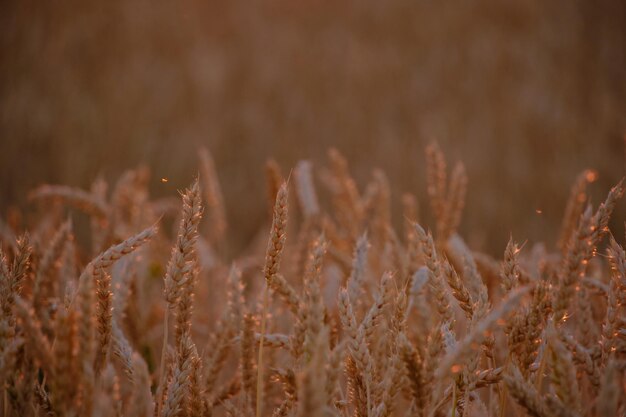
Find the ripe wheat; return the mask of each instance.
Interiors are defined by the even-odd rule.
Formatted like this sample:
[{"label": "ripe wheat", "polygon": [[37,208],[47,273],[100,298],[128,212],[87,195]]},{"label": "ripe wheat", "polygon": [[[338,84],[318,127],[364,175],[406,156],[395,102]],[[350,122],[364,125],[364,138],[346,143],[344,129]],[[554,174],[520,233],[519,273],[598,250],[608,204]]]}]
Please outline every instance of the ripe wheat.
[{"label": "ripe wheat", "polygon": [[[470,249],[458,233],[469,182],[460,162],[449,174],[444,154],[433,144],[427,148],[427,192],[436,225],[432,232],[419,223],[418,199],[409,193],[402,196],[404,231],[394,230],[391,217],[393,197],[385,174],[374,170],[371,182],[361,190],[350,174],[347,161],[336,149],[329,152],[329,167],[316,171],[308,160],[297,163],[292,180],[284,180],[277,162],[267,162],[270,223],[241,255],[227,260],[221,247],[236,219],[228,219],[215,166],[207,149],[200,152],[199,176],[182,195],[182,208],[176,211],[148,197],[146,169],[130,170],[115,184],[109,197],[100,181],[89,191],[47,184],[31,192],[31,199],[44,207],[28,234],[16,229],[2,234],[0,249],[0,403],[3,416],[128,416],[153,417],[263,416],[336,417],[435,416],[570,416],[613,417],[625,414],[626,324],[626,253],[608,229],[609,218],[624,190],[620,181],[595,211],[587,202],[587,185],[595,179],[594,171],[584,171],[576,180],[567,203],[557,246],[550,252],[523,249],[511,238],[500,261]],[[91,218],[91,246],[79,246],[74,238],[74,209]],[[174,237],[156,227],[172,219],[180,225]],[[316,177],[326,186],[317,191]]]}]

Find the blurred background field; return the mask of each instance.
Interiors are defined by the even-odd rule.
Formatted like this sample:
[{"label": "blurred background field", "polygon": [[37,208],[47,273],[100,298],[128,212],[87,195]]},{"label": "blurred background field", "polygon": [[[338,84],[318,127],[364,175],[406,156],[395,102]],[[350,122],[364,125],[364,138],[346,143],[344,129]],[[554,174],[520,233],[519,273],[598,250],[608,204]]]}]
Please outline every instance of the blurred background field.
[{"label": "blurred background field", "polygon": [[[273,156],[287,174],[299,158],[311,159],[316,167],[324,166],[328,147],[337,147],[348,159],[355,177],[363,187],[376,167],[384,169],[393,188],[396,218],[401,222],[399,198],[404,191],[416,192],[427,224],[429,219],[425,193],[424,146],[436,138],[451,162],[463,160],[469,175],[468,202],[460,230],[476,248],[500,255],[511,232],[517,239],[554,243],[571,183],[584,168],[595,168],[600,176],[592,191],[594,205],[625,174],[626,92],[626,3],[618,1],[499,1],[449,2],[402,0],[378,1],[191,1],[39,2],[28,0],[2,2],[0,19],[0,214],[3,218],[10,207],[28,208],[27,191],[42,183],[59,183],[87,187],[100,174],[112,182],[126,169],[145,163],[152,171],[151,190],[155,196],[175,195],[197,172],[197,147],[206,144],[213,154],[224,192],[233,247],[241,247],[267,219],[264,162]],[[626,205],[622,201],[613,219],[615,230],[621,231]]]}]

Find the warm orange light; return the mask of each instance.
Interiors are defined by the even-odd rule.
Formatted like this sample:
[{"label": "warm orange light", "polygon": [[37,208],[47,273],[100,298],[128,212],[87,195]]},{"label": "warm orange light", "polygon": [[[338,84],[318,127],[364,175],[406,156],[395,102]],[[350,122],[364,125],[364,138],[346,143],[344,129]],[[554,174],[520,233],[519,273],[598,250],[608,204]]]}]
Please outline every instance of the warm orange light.
[{"label": "warm orange light", "polygon": [[587,172],[585,177],[588,182],[591,183],[597,180],[598,176],[597,172],[592,170],[587,171]]}]

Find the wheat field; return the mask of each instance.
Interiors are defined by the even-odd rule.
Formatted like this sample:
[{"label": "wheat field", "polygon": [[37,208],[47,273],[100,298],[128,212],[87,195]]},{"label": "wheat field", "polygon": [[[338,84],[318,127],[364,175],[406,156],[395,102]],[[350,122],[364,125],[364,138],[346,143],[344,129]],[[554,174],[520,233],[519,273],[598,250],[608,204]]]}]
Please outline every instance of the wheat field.
[{"label": "wheat field", "polygon": [[[387,173],[394,195],[409,191],[425,196],[423,148],[436,139],[451,161],[464,161],[471,187],[460,229],[471,248],[500,256],[511,232],[516,238],[555,244],[570,182],[586,167],[598,170],[598,182],[588,192],[595,205],[607,190],[626,174],[624,152],[626,125],[626,2],[616,0],[531,0],[519,1],[483,0],[442,2],[431,0],[342,1],[310,0],[191,0],[169,1],[131,0],[42,2],[34,0],[6,0],[0,18],[0,212],[28,208],[27,192],[45,182],[85,188],[100,174],[112,185],[125,170],[143,163],[153,170],[148,187],[153,198],[171,197],[190,183],[198,168],[192,159],[199,144],[210,147],[223,187],[225,208],[237,222],[230,230],[226,252],[240,253],[265,219],[264,190],[257,178],[267,158],[274,158],[286,172],[302,158],[321,164],[329,147],[338,148],[350,162],[351,174],[363,186],[375,166]],[[621,201],[610,225],[617,229],[626,219],[626,201]],[[400,204],[392,206],[394,227],[402,227]],[[434,224],[429,210],[422,210],[422,223]],[[82,223],[76,218],[76,237],[83,243]]]},{"label": "wheat field", "polygon": [[[323,165],[302,160],[286,175],[274,160],[267,161],[265,186],[267,194],[267,222],[260,232],[237,256],[226,256],[221,246],[232,229],[212,156],[206,148],[198,151],[198,175],[180,195],[154,199],[148,194],[148,169],[127,170],[113,185],[96,178],[89,190],[60,185],[43,185],[29,192],[28,199],[38,209],[25,232],[9,217],[0,222],[0,330],[1,407],[3,416],[335,416],[339,417],[434,416],[581,416],[617,417],[625,414],[626,324],[626,253],[607,226],[614,208],[624,192],[622,181],[607,191],[601,204],[591,205],[588,195],[597,173],[588,169],[574,179],[555,247],[536,242],[518,242],[513,235],[498,259],[473,250],[458,233],[469,186],[463,163],[450,164],[435,142],[425,148],[425,195],[393,195],[385,172],[375,169],[368,184],[357,184],[343,155],[331,148]],[[75,239],[75,220],[85,216],[90,232],[86,242]],[[403,218],[394,224],[391,212],[399,204]],[[430,228],[421,219],[427,209],[435,220]]]}]

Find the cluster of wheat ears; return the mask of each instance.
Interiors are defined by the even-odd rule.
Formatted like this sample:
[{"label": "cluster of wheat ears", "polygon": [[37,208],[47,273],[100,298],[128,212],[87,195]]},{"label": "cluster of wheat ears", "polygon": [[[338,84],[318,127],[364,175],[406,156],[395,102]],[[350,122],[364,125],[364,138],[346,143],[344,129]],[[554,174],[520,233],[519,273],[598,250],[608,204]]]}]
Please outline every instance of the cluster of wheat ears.
[{"label": "cluster of wheat ears", "polygon": [[[585,170],[574,183],[566,208],[558,246],[553,251],[540,244],[523,250],[511,238],[500,261],[471,250],[457,233],[468,181],[462,163],[448,172],[443,154],[434,143],[427,148],[427,193],[435,222],[434,235],[419,224],[417,199],[408,193],[402,197],[404,230],[400,233],[391,226],[391,193],[384,173],[376,170],[365,190],[359,190],[341,153],[331,149],[327,166],[318,172],[332,211],[324,211],[318,201],[311,162],[301,161],[285,181],[276,162],[267,162],[267,177],[272,224],[235,260],[226,260],[220,246],[228,232],[222,196],[211,156],[206,150],[200,152],[200,176],[182,195],[182,211],[177,200],[149,200],[146,169],[127,171],[109,192],[101,179],[88,191],[49,184],[32,191],[31,199],[42,208],[28,235],[17,233],[10,221],[1,222],[0,291],[0,374],[3,416],[342,416],[369,417],[398,416],[594,416],[613,417],[625,415],[624,374],[626,367],[626,254],[606,227],[612,210],[624,191],[620,182],[594,211],[585,191],[596,174]],[[68,209],[87,212],[90,244],[77,245]],[[173,240],[165,231],[174,224]]]}]

